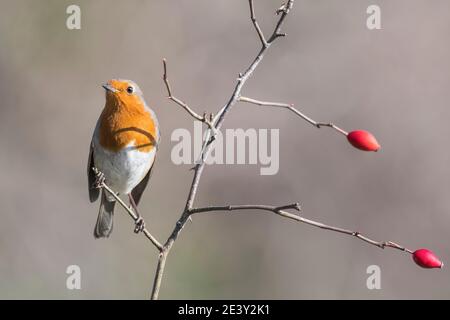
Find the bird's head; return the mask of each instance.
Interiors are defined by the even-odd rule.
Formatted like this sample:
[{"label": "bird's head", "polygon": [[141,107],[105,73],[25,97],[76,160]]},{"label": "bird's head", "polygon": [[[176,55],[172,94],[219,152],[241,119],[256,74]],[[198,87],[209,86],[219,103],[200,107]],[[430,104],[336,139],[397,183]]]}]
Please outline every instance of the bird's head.
[{"label": "bird's head", "polygon": [[117,79],[113,79],[101,86],[106,90],[106,98],[107,104],[111,103],[115,105],[124,105],[128,107],[145,105],[142,92],[138,85],[134,82],[130,80]]}]

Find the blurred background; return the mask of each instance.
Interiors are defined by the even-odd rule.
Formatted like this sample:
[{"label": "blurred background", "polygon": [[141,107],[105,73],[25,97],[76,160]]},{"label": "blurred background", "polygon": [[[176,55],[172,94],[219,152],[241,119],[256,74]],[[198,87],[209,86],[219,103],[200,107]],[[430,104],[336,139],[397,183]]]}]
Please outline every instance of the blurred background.
[{"label": "blurred background", "polygon": [[[0,299],[148,299],[158,258],[155,250],[144,237],[133,234],[133,222],[120,207],[116,212],[114,233],[108,240],[94,240],[92,235],[99,204],[88,202],[86,167],[91,134],[104,104],[104,91],[100,85],[112,77],[134,79],[144,91],[148,103],[158,115],[162,131],[162,143],[149,188],[144,193],[141,210],[151,231],[162,241],[166,240],[184,206],[192,176],[189,165],[175,166],[171,160],[171,132],[179,127],[193,130],[193,122],[183,109],[168,101],[162,79],[162,57],[168,58],[169,75],[175,94],[199,112],[216,112],[229,98],[239,72],[244,71],[259,49],[259,41],[251,24],[247,0],[108,1],[0,0],[0,215]],[[318,130],[287,111],[241,104],[234,107],[223,128],[280,128],[280,170],[276,176],[260,176],[258,165],[216,165],[205,168],[196,205],[254,203],[279,205],[300,201],[305,217],[365,233],[378,240],[392,240],[412,249],[429,248],[450,264],[450,150],[449,146],[450,89],[449,1],[388,0],[298,0],[283,29],[289,36],[276,42],[243,91],[243,95],[264,100],[290,102],[317,121],[332,121],[347,130],[364,129],[373,133],[383,147],[379,153],[365,153],[352,148],[342,136],[326,128]],[[346,236],[317,229],[268,214],[249,212],[242,214],[221,213],[195,216],[183,231],[169,256],[160,299],[206,298],[337,299],[450,298],[450,270],[424,270],[416,266],[409,255],[395,250],[382,250]],[[267,36],[272,30],[281,1],[256,0],[256,13]],[[66,7],[72,3],[81,6],[81,30],[66,29]],[[382,30],[368,30],[366,8],[373,3],[381,6]],[[81,267],[81,290],[66,289],[66,267],[75,264]],[[367,269],[371,264],[381,267],[381,290],[366,289]]]}]

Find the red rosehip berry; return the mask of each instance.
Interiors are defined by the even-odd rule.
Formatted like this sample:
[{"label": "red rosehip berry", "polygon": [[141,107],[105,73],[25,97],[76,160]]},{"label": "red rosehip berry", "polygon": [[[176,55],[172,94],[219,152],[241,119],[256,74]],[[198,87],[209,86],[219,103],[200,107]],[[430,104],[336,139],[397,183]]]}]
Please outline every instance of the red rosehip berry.
[{"label": "red rosehip berry", "polygon": [[416,264],[423,268],[442,268],[443,264],[435,254],[431,251],[427,249],[417,249],[413,254],[413,259]]},{"label": "red rosehip berry", "polygon": [[364,151],[377,151],[381,148],[375,137],[370,133],[366,131],[362,130],[357,130],[349,133],[348,132],[347,138],[348,140],[354,147]]}]

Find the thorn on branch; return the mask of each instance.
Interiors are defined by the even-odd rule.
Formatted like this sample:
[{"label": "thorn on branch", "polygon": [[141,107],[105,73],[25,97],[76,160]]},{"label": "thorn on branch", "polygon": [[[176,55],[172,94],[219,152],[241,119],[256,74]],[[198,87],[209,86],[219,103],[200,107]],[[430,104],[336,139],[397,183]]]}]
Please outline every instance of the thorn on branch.
[{"label": "thorn on branch", "polygon": [[275,211],[279,211],[284,210],[293,209],[300,212],[301,210],[300,204],[299,203],[296,203],[292,204],[281,206],[275,208]]},{"label": "thorn on branch", "polygon": [[286,12],[286,4],[284,4],[276,10],[276,15],[278,15],[284,12]]},{"label": "thorn on branch", "polygon": [[288,1],[288,2],[284,4],[276,10],[276,15],[278,15],[282,13],[284,14],[288,14],[293,5],[292,1]]}]

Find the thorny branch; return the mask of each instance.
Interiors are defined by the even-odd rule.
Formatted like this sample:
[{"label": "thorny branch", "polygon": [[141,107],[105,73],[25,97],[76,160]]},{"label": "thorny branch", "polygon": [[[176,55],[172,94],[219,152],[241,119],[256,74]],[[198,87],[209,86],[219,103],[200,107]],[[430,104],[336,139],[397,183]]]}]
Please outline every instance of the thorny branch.
[{"label": "thorny branch", "polygon": [[280,207],[265,205],[238,205],[214,206],[191,209],[190,214],[209,212],[225,211],[248,210],[255,210],[268,211],[276,214],[280,216],[310,225],[316,227],[327,230],[345,234],[355,237],[370,244],[383,249],[388,247],[411,253],[412,251],[391,241],[381,242],[373,240],[363,235],[359,232],[349,230],[324,224],[313,220],[307,219],[295,214],[286,211],[284,210],[293,209],[300,211],[298,204],[294,204],[290,205]]},{"label": "thorny branch", "polygon": [[[194,169],[194,175],[184,209],[171,234],[163,245],[156,240],[147,229],[142,230],[145,235],[160,252],[152,289],[151,299],[158,299],[160,288],[167,258],[169,253],[179,234],[193,214],[226,211],[241,211],[256,210],[273,213],[282,217],[293,220],[322,229],[344,234],[355,237],[367,243],[383,249],[388,247],[410,253],[413,251],[391,241],[381,242],[371,239],[358,232],[328,225],[302,217],[286,210],[302,211],[298,203],[279,206],[263,205],[236,205],[214,206],[195,208],[194,203],[202,174],[206,164],[202,160]],[[241,96],[242,88],[262,60],[266,52],[277,38],[287,36],[281,30],[282,25],[293,6],[294,0],[289,0],[275,12],[279,17],[273,32],[267,41],[256,19],[253,0],[249,0],[250,17],[259,38],[262,46],[259,52],[245,72],[239,74],[236,85],[226,105],[218,112],[216,116],[204,114],[200,116],[185,103],[173,95],[167,76],[167,61],[163,60],[164,73],[163,78],[168,94],[168,98],[183,108],[195,119],[204,123],[208,126],[208,133],[205,137],[202,159],[207,158],[216,134],[221,127],[227,114],[237,102],[244,102],[262,106],[286,108],[317,128],[329,127],[346,136],[347,132],[331,123],[316,122],[296,109],[292,104],[262,101]],[[98,187],[104,189],[111,194],[128,213],[135,223],[138,217],[104,182],[100,180]]]}]

